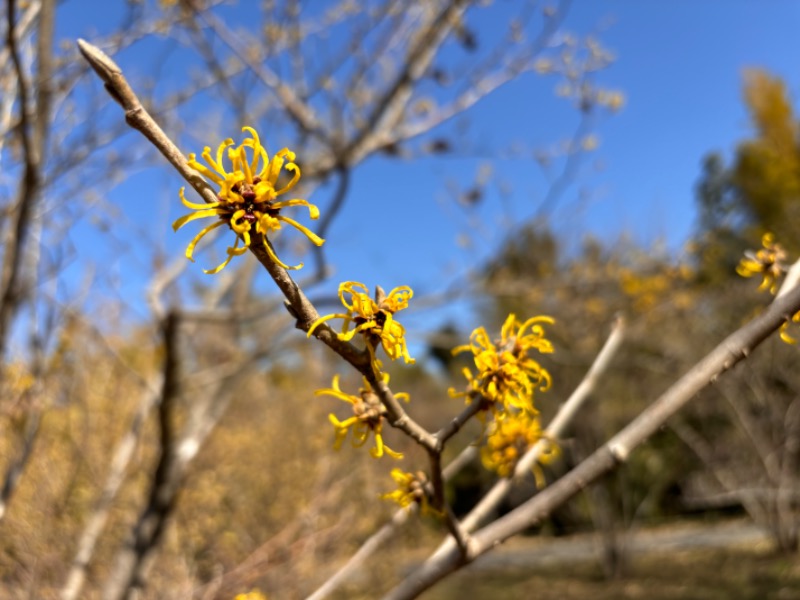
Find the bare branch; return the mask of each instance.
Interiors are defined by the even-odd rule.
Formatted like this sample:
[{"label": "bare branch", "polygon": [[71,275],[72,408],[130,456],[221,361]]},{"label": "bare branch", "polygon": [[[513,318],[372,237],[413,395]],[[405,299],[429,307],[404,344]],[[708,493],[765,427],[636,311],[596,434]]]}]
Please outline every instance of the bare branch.
[{"label": "bare branch", "polygon": [[[581,383],[563,405],[544,433],[546,439],[536,444],[522,456],[512,478],[502,478],[460,524],[458,531],[462,538],[460,545],[450,538],[441,545],[436,555],[447,550],[456,544],[469,551],[469,533],[479,525],[482,519],[506,497],[514,482],[527,475],[548,444],[547,439],[554,441],[560,439],[572,419],[593,390],[598,380],[606,370],[624,338],[624,321],[618,318],[609,337]],[[407,509],[398,510],[391,520],[366,541],[344,566],[319,588],[308,600],[318,600],[327,597],[342,585],[370,555],[391,538],[398,528],[407,521],[410,512],[417,512],[416,504]],[[477,456],[477,448],[470,444],[442,470],[443,481],[448,481]],[[480,407],[480,402],[475,400],[469,406]],[[442,429],[436,435],[441,438],[446,430]]]},{"label": "bare branch", "polygon": [[776,296],[778,298],[797,286],[800,281],[800,259],[798,259],[789,269],[783,282]]},{"label": "bare branch", "polygon": [[[536,496],[501,518],[475,533],[473,537],[477,557],[514,535],[539,523],[553,511],[592,482],[626,461],[631,451],[644,442],[663,426],[665,422],[693,398],[698,392],[749,355],[754,349],[800,309],[800,288],[796,288],[771,304],[767,311],[728,337],[664,393],[647,409],[602,447],[566,475]],[[465,563],[465,556],[455,548],[430,559],[387,595],[385,600],[397,600],[414,598]]]},{"label": "bare branch", "polygon": [[401,509],[395,512],[391,520],[368,539],[348,561],[347,563],[310,596],[306,600],[321,600],[328,597],[342,585],[356,569],[360,566],[382,546],[392,538],[399,527],[406,523],[410,515],[417,510],[415,504],[406,509]]},{"label": "bare branch", "polygon": [[378,137],[383,131],[391,129],[396,126],[410,99],[415,82],[422,76],[430,64],[438,48],[458,21],[462,18],[469,2],[465,0],[451,0],[443,10],[434,18],[426,29],[418,33],[416,44],[411,48],[400,72],[393,83],[376,103],[359,132],[342,153],[347,164],[355,164],[376,147],[373,138]]},{"label": "bare branch", "polygon": [[19,132],[23,150],[24,172],[14,209],[13,226],[9,227],[0,280],[0,357],[5,352],[9,330],[25,291],[21,289],[19,280],[24,248],[28,237],[28,231],[41,191],[43,157],[50,113],[54,0],[42,0],[37,37],[38,66],[35,80],[36,98],[21,63],[17,41],[15,14],[16,0],[7,0],[7,29],[6,42],[9,54],[17,76],[17,92],[19,108]]},{"label": "bare branch", "polygon": [[121,105],[125,111],[126,122],[145,136],[177,170],[181,175],[207,203],[217,202],[216,194],[212,188],[198,172],[190,168],[185,157],[144,108],[136,95],[130,87],[117,64],[98,48],[81,39],[77,41],[81,53],[105,84],[106,89],[115,101]]},{"label": "bare branch", "polygon": [[[140,433],[146,418],[153,406],[161,397],[157,389],[146,391],[128,430],[119,442],[113,456],[101,495],[85,527],[78,544],[78,549],[61,593],[61,600],[73,600],[80,596],[86,577],[88,567],[93,556],[97,541],[104,528],[109,516],[113,502],[124,480],[125,473],[136,448]],[[155,387],[163,389],[163,381]]]},{"label": "bare branch", "polygon": [[104,590],[103,597],[111,600],[128,598],[132,590],[143,585],[139,579],[145,558],[153,550],[160,540],[167,518],[173,509],[177,493],[181,485],[188,461],[181,457],[174,420],[174,403],[179,393],[178,381],[179,361],[179,320],[174,314],[168,314],[163,324],[164,351],[165,355],[163,367],[162,384],[158,399],[161,452],[155,476],[152,482],[147,506],[139,518],[129,539],[118,554]]},{"label": "bare branch", "polygon": [[516,78],[533,67],[533,57],[543,49],[550,41],[566,15],[569,2],[562,0],[560,8],[552,15],[546,17],[545,24],[529,50],[530,58],[513,66],[506,66],[486,73],[476,80],[462,93],[448,104],[440,107],[424,118],[401,126],[386,132],[387,136],[381,143],[386,144],[396,143],[419,136],[450,120],[464,112],[495,91]]},{"label": "bare branch", "polygon": [[[15,18],[15,0],[7,0],[7,47],[18,78],[19,128],[22,141],[24,168],[12,219],[13,224],[8,231],[0,281],[0,357],[5,354],[10,328],[26,293],[20,281],[23,264],[23,251],[36,218],[36,205],[41,194],[41,171],[45,144],[49,123],[54,5],[53,0],[43,0],[39,16],[37,47],[39,58],[35,83],[38,93],[35,101],[19,56]],[[37,380],[33,388],[25,392],[25,396],[33,398],[33,405],[26,416],[21,449],[8,468],[0,492],[0,521],[5,516],[10,499],[16,489],[20,477],[31,456],[39,430],[44,408],[41,404],[43,367],[42,342],[34,332],[33,339],[34,363],[33,373]]]},{"label": "bare branch", "polygon": [[40,428],[42,413],[42,407],[35,407],[26,415],[24,432],[22,438],[22,446],[18,454],[13,460],[6,472],[0,492],[0,522],[6,516],[10,500],[17,487],[20,478],[31,456]]}]

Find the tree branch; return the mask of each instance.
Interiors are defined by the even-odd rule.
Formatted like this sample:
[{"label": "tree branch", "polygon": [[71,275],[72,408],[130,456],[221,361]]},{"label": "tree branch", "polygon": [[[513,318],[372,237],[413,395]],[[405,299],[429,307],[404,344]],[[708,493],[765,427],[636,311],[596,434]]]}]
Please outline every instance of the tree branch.
[{"label": "tree branch", "polygon": [[[728,337],[682,377],[634,420],[602,447],[562,478],[533,498],[479,531],[473,537],[477,557],[483,554],[510,537],[537,524],[589,484],[626,461],[631,451],[643,443],[663,426],[666,421],[690,401],[698,392],[749,355],[754,349],[800,309],[800,286],[773,302],[764,313]],[[416,597],[455,570],[464,563],[464,556],[455,548],[429,559],[386,596],[384,600],[403,600]]]}]

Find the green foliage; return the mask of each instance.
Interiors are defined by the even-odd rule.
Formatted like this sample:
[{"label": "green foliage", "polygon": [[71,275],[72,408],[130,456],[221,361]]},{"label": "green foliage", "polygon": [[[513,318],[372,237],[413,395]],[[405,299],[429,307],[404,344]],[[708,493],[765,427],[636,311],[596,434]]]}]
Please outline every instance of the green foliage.
[{"label": "green foliage", "polygon": [[744,97],[756,134],[754,138],[743,142],[738,146],[731,176],[731,181],[743,210],[748,212],[755,226],[762,231],[771,231],[781,240],[793,241],[790,250],[797,250],[800,246],[797,241],[800,192],[800,141],[798,137],[798,123],[783,80],[758,70],[748,72],[745,79]]},{"label": "green foliage", "polygon": [[699,230],[697,236],[697,266],[702,279],[708,283],[719,284],[735,276],[733,268],[744,250],[753,246],[763,233],[770,232],[791,252],[800,252],[800,128],[784,81],[761,70],[751,70],[745,74],[743,95],[753,130],[753,136],[738,145],[731,165],[726,166],[719,153],[710,153],[703,161],[703,171],[696,190],[699,214]]}]

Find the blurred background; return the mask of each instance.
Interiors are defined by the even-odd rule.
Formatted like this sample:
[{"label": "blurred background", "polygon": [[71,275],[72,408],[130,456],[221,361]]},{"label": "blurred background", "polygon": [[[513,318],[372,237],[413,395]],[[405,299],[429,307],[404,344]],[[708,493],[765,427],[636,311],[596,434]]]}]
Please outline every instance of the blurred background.
[{"label": "blurred background", "polygon": [[[0,596],[10,598],[228,598],[253,590],[270,598],[304,598],[324,583],[394,511],[377,497],[395,487],[387,473],[398,464],[346,445],[335,453],[328,413],[346,417],[345,404],[312,394],[340,373],[343,389],[355,394],[361,379],[328,349],[297,332],[271,280],[248,253],[212,277],[201,272],[220,263],[232,241],[226,229],[202,239],[192,264],[183,252],[200,227],[172,231],[171,223],[185,212],[177,192],[185,184],[154,147],[133,130],[76,48],[82,37],[114,58],[143,104],[184,153],[199,153],[252,125],[270,153],[290,147],[304,176],[293,192],[320,207],[318,222],[291,214],[328,241],[318,250],[288,227],[273,241],[284,262],[306,264],[294,276],[322,314],[337,312],[340,281],[415,289],[410,307],[401,313],[415,365],[390,365],[392,389],[411,394],[410,414],[434,431],[463,408],[446,390],[462,384],[465,361],[449,352],[481,324],[496,333],[507,315],[551,315],[555,353],[540,359],[553,376],[553,388],[536,399],[545,423],[583,378],[619,314],[627,320],[625,343],[566,437],[561,458],[545,469],[552,482],[623,427],[695,362],[770,300],[734,270],[744,251],[759,248],[762,234],[772,231],[794,261],[800,250],[800,142],[797,109],[800,6],[795,3],[492,1],[168,1],[10,0],[0,8],[0,237]],[[618,470],[562,507],[545,525],[431,591],[426,597],[544,598],[800,598],[798,543],[800,407],[796,348],[775,339],[709,389]],[[380,598],[443,537],[435,518],[412,521],[336,593],[342,598]],[[458,515],[466,513],[495,480],[477,459],[449,483],[448,495]],[[384,431],[389,446],[405,453],[404,470],[426,468],[425,455],[394,431]],[[451,440],[452,457],[482,436],[479,422]],[[532,480],[516,487],[503,512],[537,493]]]}]

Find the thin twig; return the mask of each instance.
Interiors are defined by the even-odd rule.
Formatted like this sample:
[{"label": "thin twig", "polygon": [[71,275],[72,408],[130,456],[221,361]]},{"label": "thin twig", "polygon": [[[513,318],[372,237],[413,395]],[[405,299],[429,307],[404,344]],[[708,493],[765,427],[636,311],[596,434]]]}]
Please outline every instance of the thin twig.
[{"label": "thin twig", "polygon": [[414,84],[424,73],[433,60],[437,49],[443,42],[449,33],[462,18],[469,4],[468,0],[451,0],[431,22],[425,30],[418,32],[415,44],[408,50],[408,54],[402,69],[393,83],[376,102],[358,134],[351,140],[343,151],[348,164],[353,164],[358,162],[371,151],[375,149],[372,138],[375,133],[390,129],[396,126],[410,99]]},{"label": "thin twig", "polygon": [[[49,119],[51,92],[53,22],[55,9],[53,0],[42,0],[39,19],[37,43],[38,64],[35,82],[38,93],[35,103],[19,55],[15,17],[15,0],[7,0],[7,47],[18,79],[17,90],[19,101],[19,129],[22,142],[24,167],[13,215],[13,224],[9,229],[0,279],[0,359],[4,356],[12,324],[27,293],[19,280],[23,267],[23,251],[31,229],[37,218],[35,209],[41,197],[42,170],[44,149],[50,124]],[[32,373],[37,383],[24,394],[34,399],[25,423],[21,449],[6,471],[0,493],[0,521],[5,516],[10,499],[31,456],[40,429],[43,407],[38,403],[43,391],[42,386],[44,362],[42,341],[34,333],[34,367]],[[29,121],[32,114],[34,121]]]}]

